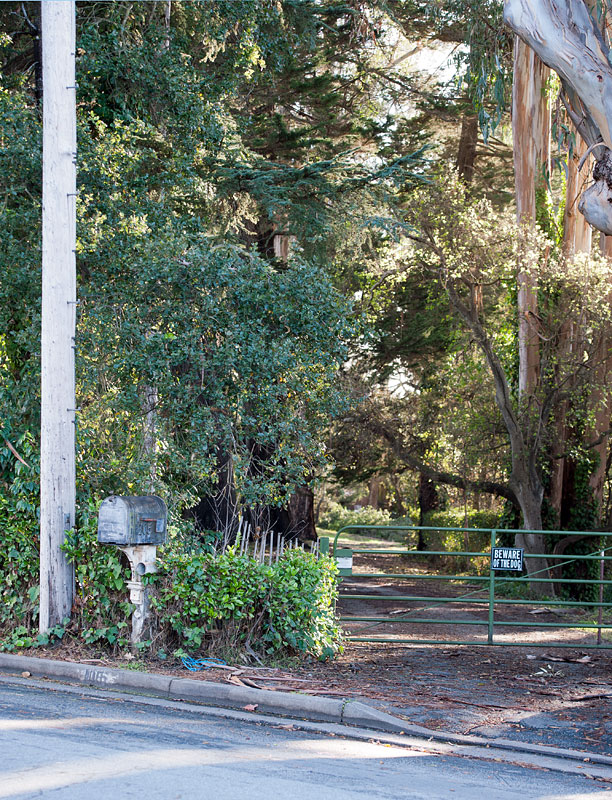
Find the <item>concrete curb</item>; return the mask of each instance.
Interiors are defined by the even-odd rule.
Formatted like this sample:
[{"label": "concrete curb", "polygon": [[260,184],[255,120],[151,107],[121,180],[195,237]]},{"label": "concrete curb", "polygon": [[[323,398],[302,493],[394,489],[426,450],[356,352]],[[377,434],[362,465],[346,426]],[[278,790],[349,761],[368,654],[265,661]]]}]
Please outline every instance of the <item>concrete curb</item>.
[{"label": "concrete curb", "polygon": [[446,731],[434,730],[405,721],[398,717],[379,710],[363,703],[353,702],[347,704],[343,718],[344,724],[394,733],[401,732],[406,735],[426,740],[464,746],[475,746],[519,753],[527,753],[540,756],[557,757],[612,767],[612,757],[594,753],[512,740],[499,737],[487,737],[458,734]]},{"label": "concrete curb", "polygon": [[45,678],[172,700],[182,700],[207,706],[238,710],[243,710],[246,705],[257,706],[257,712],[282,717],[295,717],[316,722],[330,722],[348,726],[411,736],[422,740],[520,753],[560,758],[612,767],[612,757],[581,751],[513,741],[509,739],[480,737],[433,730],[407,722],[399,717],[379,710],[365,703],[350,699],[334,699],[303,694],[259,689],[185,678],[178,678],[113,668],[95,667],[79,663],[0,653],[0,672],[19,675],[26,671],[34,678]]},{"label": "concrete curb", "polygon": [[61,679],[99,687],[134,690],[162,697],[169,697],[171,678],[164,676],[119,669],[95,667],[84,664],[32,657],[0,653],[0,670],[12,673],[29,672],[34,677]]},{"label": "concrete curb", "polygon": [[0,671],[16,674],[27,672],[34,678],[48,678],[76,682],[91,686],[136,692],[173,700],[185,700],[218,707],[240,709],[247,705],[255,705],[259,712],[285,716],[294,715],[311,720],[341,723],[346,701],[287,692],[272,692],[260,689],[185,678],[178,678],[115,668],[97,667],[71,662],[0,653]]},{"label": "concrete curb", "polygon": [[342,722],[343,701],[339,700],[296,693],[269,691],[261,689],[187,679],[173,679],[170,688],[170,698],[187,700],[206,704],[239,709],[247,705],[257,706],[257,712],[289,716],[295,715],[312,720],[321,721]]}]

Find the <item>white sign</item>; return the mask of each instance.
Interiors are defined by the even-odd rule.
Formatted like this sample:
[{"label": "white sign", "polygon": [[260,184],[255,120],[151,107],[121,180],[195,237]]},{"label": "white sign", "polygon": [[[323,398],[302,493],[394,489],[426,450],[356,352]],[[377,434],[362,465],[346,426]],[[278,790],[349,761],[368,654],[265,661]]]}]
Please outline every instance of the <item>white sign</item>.
[{"label": "white sign", "polygon": [[523,571],[523,554],[524,552],[522,548],[516,548],[494,547],[491,553],[491,569],[501,571]]}]

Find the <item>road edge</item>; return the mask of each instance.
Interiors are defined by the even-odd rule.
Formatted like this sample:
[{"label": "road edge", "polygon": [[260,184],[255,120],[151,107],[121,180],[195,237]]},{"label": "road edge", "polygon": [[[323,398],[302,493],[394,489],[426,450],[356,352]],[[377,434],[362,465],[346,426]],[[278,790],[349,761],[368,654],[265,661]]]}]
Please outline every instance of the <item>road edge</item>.
[{"label": "road edge", "polygon": [[274,691],[157,674],[28,656],[0,653],[0,672],[14,675],[55,680],[110,690],[239,711],[246,710],[281,718],[294,717],[313,722],[338,724],[350,728],[359,728],[379,732],[415,737],[421,740],[468,747],[489,748],[520,754],[566,759],[612,768],[612,758],[600,754],[515,741],[511,739],[466,735],[431,729],[410,723],[398,716],[383,712],[368,704],[351,698],[334,699],[292,692]]}]

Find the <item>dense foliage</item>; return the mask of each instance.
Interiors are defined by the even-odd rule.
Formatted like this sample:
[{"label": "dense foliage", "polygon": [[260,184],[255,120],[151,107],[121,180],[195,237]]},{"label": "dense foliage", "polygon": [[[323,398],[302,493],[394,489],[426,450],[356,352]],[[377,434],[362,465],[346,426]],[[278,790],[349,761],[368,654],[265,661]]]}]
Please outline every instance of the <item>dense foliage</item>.
[{"label": "dense foliage", "polygon": [[274,565],[260,564],[250,557],[230,551],[222,555],[169,554],[162,559],[162,572],[155,579],[157,594],[153,602],[161,627],[161,641],[176,642],[186,652],[206,652],[233,651],[243,648],[269,655],[279,652],[303,653],[325,658],[335,655],[340,645],[340,631],[335,621],[336,567],[331,560],[296,549],[289,551]]},{"label": "dense foliage", "polygon": [[[211,0],[207,2],[77,2],[78,156],[77,525],[67,545],[80,587],[74,615],[85,642],[115,644],[126,636],[124,568],[116,556],[92,543],[97,504],[104,495],[158,493],[168,501],[176,538],[157,585],[159,622],[173,647],[236,645],[326,654],[336,646],[329,565],[297,554],[268,569],[236,554],[192,553],[207,537],[186,519],[199,505],[225,491],[237,520],[260,508],[289,508],[297,493],[325,478],[330,499],[318,522],[328,528],[442,514],[433,525],[466,517],[468,503],[483,504],[489,522],[505,508],[509,527],[516,527],[518,509],[531,526],[589,528],[601,523],[605,493],[592,477],[611,461],[597,444],[609,426],[609,305],[610,263],[586,254],[574,258],[564,244],[564,179],[549,175],[537,185],[537,228],[526,233],[514,223],[511,143],[508,116],[512,40],[501,24],[500,2],[389,0],[342,4],[329,0]],[[41,75],[38,3],[8,2],[0,14],[0,492],[2,626],[18,621],[17,639],[30,636],[36,615],[39,393],[41,154]],[[523,270],[537,281],[539,379],[529,397],[519,396],[518,274]],[[551,485],[560,459],[568,465],[565,508],[553,503]],[[520,465],[535,475],[533,515],[520,500]],[[344,508],[347,486],[366,509],[354,513]],[[229,600],[214,608],[213,592]]]},{"label": "dense foliage", "polygon": [[[296,172],[281,173],[245,144],[245,120],[235,111],[246,85],[258,83],[263,68],[281,71],[291,59],[292,34],[267,34],[277,12],[254,4],[220,3],[206,8],[197,3],[176,5],[170,30],[146,3],[122,12],[119,4],[88,4],[80,9],[77,68],[80,92],[78,237],[79,309],[77,349],[78,449],[81,506],[107,493],[160,492],[179,513],[216,486],[219,457],[232,460],[236,492],[242,503],[282,504],[299,484],[311,479],[324,463],[323,430],[328,418],[346,406],[335,377],[353,330],[349,304],[335,291],[312,246],[327,233],[326,197],[339,193],[351,170],[332,164],[295,183]],[[24,37],[7,36],[0,113],[2,185],[7,199],[0,220],[3,241],[0,325],[2,431],[9,441],[19,440],[26,431],[36,440],[39,423],[38,380],[40,201],[40,117],[27,73],[12,68],[15,46],[23,48]],[[293,219],[295,243],[287,263],[271,257],[251,235],[261,220],[278,227]],[[296,188],[295,198],[262,208],[288,179]]]},{"label": "dense foliage", "polygon": [[385,526],[393,519],[390,513],[387,509],[377,509],[370,507],[366,507],[362,509],[354,510],[347,509],[339,503],[331,502],[320,516],[319,521],[322,528],[336,531],[348,525]]},{"label": "dense foliage", "polygon": [[[170,542],[161,551],[157,574],[148,577],[152,596],[154,637],[142,643],[142,648],[164,656],[201,653],[235,656],[243,650],[264,657],[306,654],[321,658],[331,657],[342,645],[335,614],[337,591],[335,563],[326,557],[318,557],[299,549],[289,550],[272,565],[263,564],[248,554],[240,555],[232,549],[217,554],[203,544],[194,546],[193,538],[182,536],[180,530],[172,526]],[[7,493],[0,496],[0,523],[4,533],[0,540],[0,649],[10,650],[47,644],[51,640],[75,640],[102,652],[118,652],[128,647],[130,639],[129,618],[133,608],[128,599],[129,566],[117,548],[97,543],[97,504],[81,510],[78,533],[70,534],[63,550],[75,565],[76,593],[73,617],[44,635],[37,635],[39,564],[37,527],[31,514],[37,495],[37,486],[24,465],[18,465]],[[33,447],[25,441],[18,443],[28,459],[36,455]],[[0,457],[5,460],[11,451],[2,447]]]}]

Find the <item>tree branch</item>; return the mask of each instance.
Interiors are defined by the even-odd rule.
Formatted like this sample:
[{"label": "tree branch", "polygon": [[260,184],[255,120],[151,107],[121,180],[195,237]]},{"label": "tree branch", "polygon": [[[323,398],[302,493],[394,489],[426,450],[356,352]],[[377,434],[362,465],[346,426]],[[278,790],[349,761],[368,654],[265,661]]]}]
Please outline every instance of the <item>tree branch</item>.
[{"label": "tree branch", "polygon": [[18,461],[28,468],[31,466],[23,459],[9,440],[3,435],[2,437],[8,448]]},{"label": "tree branch", "polygon": [[360,421],[370,432],[383,438],[390,446],[397,457],[406,464],[408,468],[419,472],[436,483],[440,483],[471,491],[482,492],[502,497],[511,501],[518,509],[519,505],[515,494],[508,485],[486,480],[472,480],[462,476],[432,467],[424,463],[409,450],[399,436],[388,428],[382,421],[374,419],[369,419]]}]

